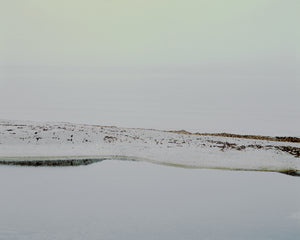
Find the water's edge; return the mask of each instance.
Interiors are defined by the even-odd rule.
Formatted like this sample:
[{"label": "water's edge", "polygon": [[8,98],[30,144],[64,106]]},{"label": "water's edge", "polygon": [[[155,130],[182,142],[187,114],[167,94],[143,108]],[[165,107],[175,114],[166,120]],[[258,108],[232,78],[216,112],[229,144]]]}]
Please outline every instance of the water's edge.
[{"label": "water's edge", "polygon": [[106,160],[136,161],[143,161],[150,162],[156,164],[175,167],[195,169],[216,169],[221,170],[244,171],[248,171],[271,172],[276,172],[292,176],[296,176],[300,177],[300,171],[292,169],[279,170],[257,169],[230,168],[220,167],[208,167],[194,166],[174,163],[170,163],[158,162],[148,159],[137,158],[132,156],[104,156],[94,157],[96,156],[90,157],[86,156],[82,157],[71,157],[14,157],[0,158],[0,165],[20,166],[37,167],[62,167],[79,166],[83,166],[92,164]]}]

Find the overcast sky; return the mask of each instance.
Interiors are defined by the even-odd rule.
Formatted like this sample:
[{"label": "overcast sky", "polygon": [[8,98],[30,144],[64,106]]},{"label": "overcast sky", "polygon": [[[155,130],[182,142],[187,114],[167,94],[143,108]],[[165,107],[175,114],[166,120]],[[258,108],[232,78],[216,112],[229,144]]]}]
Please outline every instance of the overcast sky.
[{"label": "overcast sky", "polygon": [[[216,111],[231,108],[231,113],[238,114],[243,109],[257,109],[261,112],[283,112],[274,126],[275,129],[282,120],[289,125],[291,117],[285,113],[300,114],[299,46],[300,41],[298,24],[300,20],[299,14],[300,4],[298,0],[174,0],[50,0],[1,0],[0,17],[0,56],[1,118],[43,119],[40,114],[41,109],[53,115],[42,115],[47,119],[73,121],[65,115],[76,115],[73,120],[79,119],[75,112],[88,107],[94,111],[103,112],[104,101],[112,112],[118,112],[120,107],[128,112],[130,107],[132,111],[146,106],[153,116],[158,107],[162,110],[157,116],[175,109],[183,109],[191,112]],[[118,125],[130,125],[127,116]],[[201,124],[200,114],[195,120],[194,126]],[[216,121],[216,115],[211,115],[206,122]],[[114,121],[118,116],[112,115],[106,122]],[[93,115],[96,121],[100,121],[103,117]],[[183,120],[175,126],[185,125]],[[267,114],[269,120],[275,117]],[[252,122],[241,119],[249,125]],[[229,119],[226,128],[233,120]],[[215,125],[223,122],[214,122]],[[193,118],[187,115],[187,119]]]},{"label": "overcast sky", "polygon": [[228,66],[237,65],[252,65],[248,67],[257,67],[262,64],[266,66],[268,70],[274,66],[283,70],[292,68],[299,53],[299,31],[296,26],[300,19],[299,14],[299,0],[230,0],[226,1],[220,0],[163,0],[125,0],[53,0],[49,1],[33,0],[2,0],[0,12],[1,42],[0,48],[1,54],[1,62],[5,65],[97,65],[129,65],[138,66],[165,65],[170,66],[177,65],[192,66],[216,64]]}]

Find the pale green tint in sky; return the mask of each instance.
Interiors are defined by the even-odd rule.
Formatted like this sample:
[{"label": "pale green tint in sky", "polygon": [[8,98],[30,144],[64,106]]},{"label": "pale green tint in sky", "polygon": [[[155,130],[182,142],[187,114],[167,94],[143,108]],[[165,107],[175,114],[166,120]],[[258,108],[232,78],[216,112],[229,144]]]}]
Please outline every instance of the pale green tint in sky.
[{"label": "pale green tint in sky", "polygon": [[0,19],[0,60],[3,65],[54,65],[137,66],[198,66],[203,65],[215,68],[219,66],[242,66],[251,67],[262,66],[266,68],[279,67],[290,70],[295,69],[299,59],[299,32],[298,28],[299,16],[299,0],[293,0],[155,0],[53,0],[1,0]]},{"label": "pale green tint in sky", "polygon": [[203,132],[233,132],[237,133],[299,136],[300,92],[300,81],[296,71],[299,67],[299,0],[106,0],[0,0],[0,118],[57,121],[66,121],[120,126],[168,129],[184,129]]}]

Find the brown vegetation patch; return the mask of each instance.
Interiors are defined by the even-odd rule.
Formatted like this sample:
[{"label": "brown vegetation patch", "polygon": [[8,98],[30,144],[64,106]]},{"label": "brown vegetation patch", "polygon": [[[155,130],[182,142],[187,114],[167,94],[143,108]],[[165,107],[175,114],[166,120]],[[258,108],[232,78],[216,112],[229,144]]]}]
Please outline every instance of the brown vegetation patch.
[{"label": "brown vegetation patch", "polygon": [[104,139],[105,142],[111,143],[117,141],[117,138],[112,136],[105,136]]},{"label": "brown vegetation patch", "polygon": [[273,137],[269,136],[251,135],[232,134],[230,133],[192,133],[185,130],[180,130],[176,131],[165,131],[168,132],[182,134],[192,135],[211,136],[225,137],[238,138],[248,139],[259,140],[274,141],[283,142],[287,142],[300,143],[300,138],[296,137],[284,136],[283,137],[277,136]]},{"label": "brown vegetation patch", "polygon": [[247,148],[258,149],[271,150],[275,150],[287,153],[297,158],[299,158],[300,156],[300,148],[296,147],[288,146],[281,146],[265,145],[267,146],[257,144],[243,145],[239,145],[235,143],[224,142],[220,141],[208,140],[207,142],[215,144],[217,144],[213,146],[213,145],[210,147],[215,147],[220,148],[221,152],[222,151],[230,149],[241,151],[247,149]]}]

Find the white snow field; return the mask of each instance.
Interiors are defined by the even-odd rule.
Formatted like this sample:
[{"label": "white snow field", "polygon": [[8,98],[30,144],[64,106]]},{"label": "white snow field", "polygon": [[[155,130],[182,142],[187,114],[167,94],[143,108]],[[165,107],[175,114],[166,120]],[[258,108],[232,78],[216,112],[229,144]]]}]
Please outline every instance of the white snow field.
[{"label": "white snow field", "polygon": [[112,159],[147,161],[160,164],[194,168],[226,169],[237,170],[270,171],[288,173],[294,175],[300,175],[299,142],[289,142],[227,137],[191,134],[182,131],[174,132],[146,129],[122,128],[110,126],[86,125],[82,124],[18,121],[0,120],[0,163],[5,164],[28,165],[81,165],[103,160]]}]

